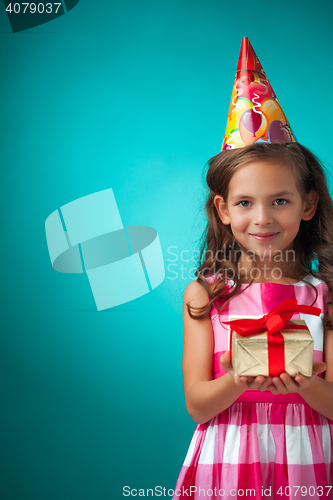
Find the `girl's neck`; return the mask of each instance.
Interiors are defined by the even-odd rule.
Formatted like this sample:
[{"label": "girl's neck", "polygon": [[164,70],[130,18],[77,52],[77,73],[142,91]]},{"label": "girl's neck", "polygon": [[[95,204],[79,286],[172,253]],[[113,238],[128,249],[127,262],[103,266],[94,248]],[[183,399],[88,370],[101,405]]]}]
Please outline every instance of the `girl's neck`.
[{"label": "girl's neck", "polygon": [[269,258],[260,258],[260,256],[256,256],[256,262],[247,255],[242,252],[237,264],[238,264],[238,270],[239,276],[244,276],[246,281],[246,282],[261,283],[271,282],[285,284],[292,284],[296,283],[300,280],[294,277],[290,271],[295,271],[296,262],[291,263],[286,260],[278,258],[279,259]]}]

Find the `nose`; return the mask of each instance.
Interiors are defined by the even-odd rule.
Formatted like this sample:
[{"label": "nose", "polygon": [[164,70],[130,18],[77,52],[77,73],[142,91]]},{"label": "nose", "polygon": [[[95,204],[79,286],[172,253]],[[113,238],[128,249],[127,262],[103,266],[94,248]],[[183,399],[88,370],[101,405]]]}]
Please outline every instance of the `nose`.
[{"label": "nose", "polygon": [[256,208],[254,215],[254,224],[262,226],[264,226],[272,223],[272,215],[269,208],[266,206],[259,204]]}]

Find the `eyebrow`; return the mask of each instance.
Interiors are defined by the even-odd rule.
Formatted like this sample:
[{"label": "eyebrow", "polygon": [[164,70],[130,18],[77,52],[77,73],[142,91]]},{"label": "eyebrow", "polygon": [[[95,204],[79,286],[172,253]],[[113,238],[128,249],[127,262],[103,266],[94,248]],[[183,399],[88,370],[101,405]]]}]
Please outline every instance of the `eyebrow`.
[{"label": "eyebrow", "polygon": [[[233,201],[237,199],[253,199],[251,196],[243,194],[240,194],[233,197],[231,197],[232,202]],[[269,196],[272,197],[279,197],[287,195],[294,195],[294,193],[292,192],[286,191],[275,194]]]}]

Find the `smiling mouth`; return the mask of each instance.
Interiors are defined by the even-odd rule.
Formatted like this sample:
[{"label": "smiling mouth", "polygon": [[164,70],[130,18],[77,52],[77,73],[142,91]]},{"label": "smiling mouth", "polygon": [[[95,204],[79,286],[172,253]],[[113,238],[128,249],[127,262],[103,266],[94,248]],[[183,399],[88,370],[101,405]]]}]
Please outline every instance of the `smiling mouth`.
[{"label": "smiling mouth", "polygon": [[272,236],[278,234],[278,232],[274,232],[276,233],[249,233],[253,236],[264,237]]},{"label": "smiling mouth", "polygon": [[262,240],[266,240],[271,239],[280,233],[277,232],[275,233],[266,233],[259,234],[251,233],[249,234],[255,238],[255,239]]}]

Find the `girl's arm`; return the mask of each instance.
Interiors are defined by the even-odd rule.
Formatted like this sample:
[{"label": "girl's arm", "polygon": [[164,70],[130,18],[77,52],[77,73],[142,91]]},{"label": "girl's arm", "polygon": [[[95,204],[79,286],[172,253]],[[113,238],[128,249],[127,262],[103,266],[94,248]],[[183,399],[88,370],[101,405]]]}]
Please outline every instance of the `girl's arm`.
[{"label": "girl's arm", "polygon": [[201,424],[206,422],[227,408],[248,388],[266,390],[271,381],[263,377],[251,382],[251,386],[247,386],[248,381],[247,377],[235,377],[231,372],[213,380],[213,365],[214,335],[211,320],[209,315],[200,320],[194,320],[189,316],[186,304],[190,302],[191,306],[201,307],[207,303],[207,294],[205,290],[198,282],[194,281],[188,285],[184,293],[183,308],[184,341],[183,356],[183,371],[185,399],[188,412],[196,423]]},{"label": "girl's arm", "polygon": [[[300,394],[307,403],[315,410],[331,420],[333,420],[333,330],[326,330],[324,337],[324,359],[326,366],[326,370],[324,375],[325,379],[322,379],[316,375],[312,384],[307,388],[300,392]],[[299,382],[296,377],[295,381]]]},{"label": "girl's arm", "polygon": [[[324,334],[324,359],[325,363],[313,363],[313,377],[305,377],[301,375],[297,375],[294,380],[290,376],[285,373],[273,378],[273,382],[274,386],[270,386],[267,388],[277,395],[279,393],[284,394],[295,392],[299,393],[308,404],[315,410],[331,420],[333,420],[333,330],[326,330]],[[331,318],[333,318],[333,308],[329,304],[329,313]],[[321,379],[317,374],[325,371],[325,379]]]}]

